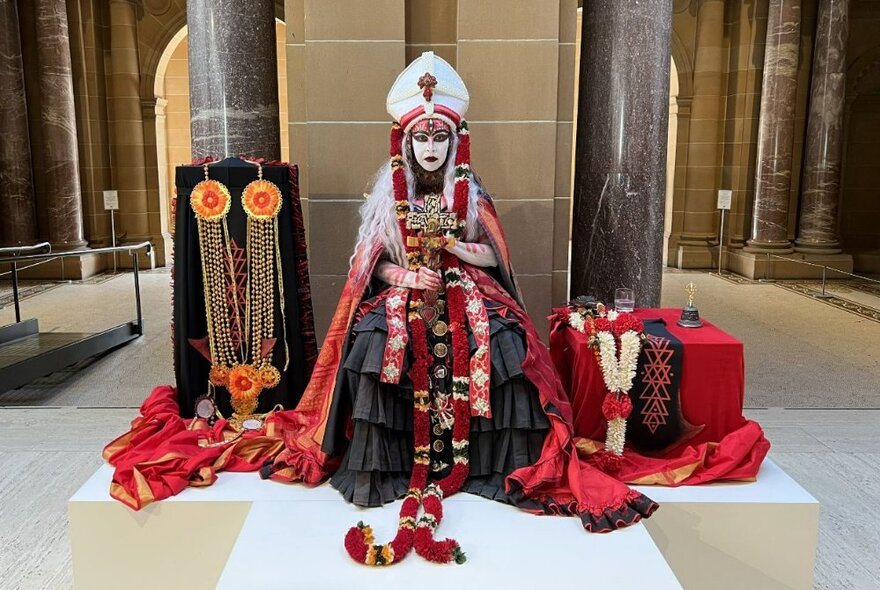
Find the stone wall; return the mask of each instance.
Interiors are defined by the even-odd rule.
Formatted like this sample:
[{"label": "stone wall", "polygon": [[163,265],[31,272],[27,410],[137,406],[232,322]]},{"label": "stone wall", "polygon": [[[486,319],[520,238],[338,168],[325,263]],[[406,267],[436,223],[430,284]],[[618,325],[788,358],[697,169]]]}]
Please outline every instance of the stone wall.
[{"label": "stone wall", "polygon": [[854,254],[856,271],[880,274],[880,95],[880,39],[877,34],[880,29],[880,3],[862,0],[854,2],[848,50],[848,59],[843,182],[840,229],[842,245]]},{"label": "stone wall", "polygon": [[303,166],[302,185],[309,222],[312,279],[319,334],[325,329],[345,279],[359,221],[358,209],[372,177],[387,158],[390,118],[385,112],[385,95],[399,72],[419,53],[432,49],[456,66],[470,89],[473,166],[495,198],[511,246],[513,261],[527,302],[539,324],[546,330],[543,317],[552,304],[565,301],[571,170],[571,149],[576,1],[381,0],[369,4],[339,0],[288,0],[288,86],[291,146],[294,160]]}]

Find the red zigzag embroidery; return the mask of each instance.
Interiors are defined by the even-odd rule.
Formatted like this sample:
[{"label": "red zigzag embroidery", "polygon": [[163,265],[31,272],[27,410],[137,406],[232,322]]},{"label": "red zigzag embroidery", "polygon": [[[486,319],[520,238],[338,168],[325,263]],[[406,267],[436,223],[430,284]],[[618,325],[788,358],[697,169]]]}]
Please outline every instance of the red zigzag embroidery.
[{"label": "red zigzag embroidery", "polygon": [[654,434],[660,426],[666,425],[669,412],[667,403],[671,400],[671,395],[668,389],[672,379],[672,369],[670,361],[674,352],[669,345],[669,339],[657,336],[647,335],[648,340],[643,348],[646,359],[642,372],[642,380],[645,386],[638,399],[647,401],[641,411],[642,421]]},{"label": "red zigzag embroidery", "polygon": [[[247,259],[245,249],[238,246],[234,239],[230,238],[229,248],[232,256],[224,256],[227,263],[226,296],[230,320],[232,344],[237,349],[242,342],[246,309],[247,273]],[[239,312],[236,316],[236,307]]]}]

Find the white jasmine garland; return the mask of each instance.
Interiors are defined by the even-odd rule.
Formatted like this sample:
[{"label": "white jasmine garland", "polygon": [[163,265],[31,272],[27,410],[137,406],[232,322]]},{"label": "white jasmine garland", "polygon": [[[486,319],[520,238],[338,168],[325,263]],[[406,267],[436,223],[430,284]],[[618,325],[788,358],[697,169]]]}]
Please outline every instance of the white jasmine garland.
[{"label": "white jasmine garland", "polygon": [[626,420],[622,418],[617,418],[609,420],[608,424],[605,447],[610,452],[618,456],[623,455],[625,443]]},{"label": "white jasmine garland", "polygon": [[570,312],[569,313],[569,324],[575,329],[579,332],[584,333],[585,331],[585,318],[579,311],[575,310]]},{"label": "white jasmine garland", "polygon": [[[598,348],[600,365],[605,383],[611,395],[619,394],[627,397],[634,381],[642,341],[639,333],[629,329],[620,336],[620,346],[619,357],[617,344],[612,332],[604,331],[596,333],[596,341]],[[626,419],[622,417],[617,417],[609,420],[607,429],[605,446],[606,450],[614,455],[622,456],[624,452],[626,428]]]},{"label": "white jasmine garland", "polygon": [[600,362],[604,380],[607,388],[613,393],[628,393],[632,386],[633,380],[636,374],[636,369],[641,345],[641,341],[637,333],[631,330],[624,333],[621,337],[621,348],[619,358],[617,352],[617,345],[612,333],[604,331],[597,334]]},{"label": "white jasmine garland", "polygon": [[[597,355],[605,385],[611,395],[628,396],[634,380],[642,344],[642,334],[630,329],[621,335],[619,348],[612,331],[601,331],[589,336],[588,345],[597,347]],[[616,417],[608,420],[605,449],[613,455],[622,456],[624,451],[626,428],[626,418]],[[570,326],[579,332],[586,334],[588,316],[576,308],[568,311],[568,322]],[[621,314],[614,310],[609,310],[606,315],[600,308],[600,315],[607,318],[609,322],[614,322]]]}]

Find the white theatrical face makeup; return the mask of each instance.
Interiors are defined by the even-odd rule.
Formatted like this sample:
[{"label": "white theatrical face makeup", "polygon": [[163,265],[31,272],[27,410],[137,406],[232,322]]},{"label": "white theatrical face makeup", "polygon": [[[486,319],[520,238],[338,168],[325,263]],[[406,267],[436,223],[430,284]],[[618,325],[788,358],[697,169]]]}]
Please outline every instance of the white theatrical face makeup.
[{"label": "white theatrical face makeup", "polygon": [[411,131],[412,145],[415,159],[424,170],[434,172],[443,166],[446,160],[450,144],[450,133],[445,125],[435,125],[435,120],[431,119],[424,124],[419,124]]}]

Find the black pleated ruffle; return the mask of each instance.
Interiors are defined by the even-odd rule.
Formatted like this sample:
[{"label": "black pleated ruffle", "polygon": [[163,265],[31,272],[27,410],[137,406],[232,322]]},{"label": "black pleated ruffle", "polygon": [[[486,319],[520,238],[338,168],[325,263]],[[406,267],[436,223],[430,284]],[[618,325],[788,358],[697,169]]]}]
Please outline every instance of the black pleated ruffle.
[{"label": "black pleated ruffle", "polygon": [[[378,506],[399,498],[407,491],[413,458],[413,402],[412,385],[406,374],[410,360],[408,353],[404,362],[404,372],[399,385],[379,383],[387,332],[385,306],[379,305],[364,316],[353,328],[353,340],[342,366],[344,372],[339,381],[337,395],[348,396],[351,410],[351,440],[331,484],[349,501],[361,506]],[[491,419],[472,417],[470,443],[470,475],[462,490],[500,501],[513,503],[504,490],[504,478],[514,470],[535,463],[540,456],[545,436],[550,424],[540,404],[536,388],[526,380],[521,367],[526,351],[524,334],[516,322],[503,317],[492,308],[487,308],[490,322],[490,355],[492,366],[490,381],[490,401],[493,415]],[[471,336],[472,351],[477,349]]]},{"label": "black pleated ruffle", "polygon": [[588,532],[603,533],[612,531],[629,526],[649,516],[658,508],[658,504],[646,496],[640,493],[635,493],[633,497],[629,499],[620,506],[606,509],[599,516],[586,511],[579,515],[584,527]]}]

